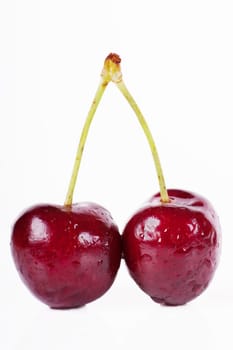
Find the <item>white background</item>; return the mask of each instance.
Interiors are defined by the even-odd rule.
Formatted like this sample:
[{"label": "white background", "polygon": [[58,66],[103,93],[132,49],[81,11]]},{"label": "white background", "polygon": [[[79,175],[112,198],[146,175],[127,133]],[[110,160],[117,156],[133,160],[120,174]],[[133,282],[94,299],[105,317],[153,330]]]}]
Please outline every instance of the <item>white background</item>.
[{"label": "white background", "polygon": [[[232,225],[233,171],[232,167],[233,67],[233,9],[231,0],[178,0],[148,1],[102,0],[94,1],[60,0],[22,1],[1,0],[0,5],[0,241],[0,348],[5,350],[78,349],[180,349],[232,349],[233,293],[232,253],[233,237]],[[223,235],[223,245],[221,261],[214,279],[205,294],[186,306],[174,308],[162,307],[152,302],[130,279],[123,262],[113,287],[105,296],[81,309],[65,311],[53,311],[35,299],[21,282],[13,265],[9,247],[12,224],[22,210],[35,203],[63,203],[82,126],[99,81],[99,77],[105,56],[113,51],[122,57],[122,69],[126,84],[142,109],[157,143],[168,187],[181,188],[197,192],[207,197],[214,205],[220,217]],[[90,131],[75,193],[75,201],[91,200],[101,204],[110,210],[121,230],[129,217],[145,200],[159,189],[148,145],[133,113],[114,85],[110,85],[103,98]]]}]

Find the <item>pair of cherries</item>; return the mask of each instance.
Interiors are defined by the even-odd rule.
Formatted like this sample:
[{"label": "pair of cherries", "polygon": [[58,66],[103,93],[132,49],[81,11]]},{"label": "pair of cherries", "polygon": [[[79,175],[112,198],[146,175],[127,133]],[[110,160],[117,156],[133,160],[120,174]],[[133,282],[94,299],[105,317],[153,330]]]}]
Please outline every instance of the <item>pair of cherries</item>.
[{"label": "pair of cherries", "polygon": [[[38,205],[30,208],[20,216],[14,225],[11,240],[11,248],[16,267],[22,279],[34,295],[52,308],[71,308],[78,307],[95,300],[103,295],[112,285],[120,266],[121,258],[125,259],[129,272],[140,288],[156,302],[167,305],[182,305],[197,297],[205,290],[212,278],[218,263],[221,241],[221,235],[218,217],[209,201],[195,193],[174,189],[167,191],[156,147],[147,124],[136,103],[123,82],[120,66],[120,57],[116,54],[110,54],[105,61],[101,76],[101,80],[83,128],[67,195],[65,205]],[[131,218],[120,235],[118,228],[109,212],[101,206],[90,202],[73,204],[73,194],[87,134],[98,105],[107,86],[110,81],[115,83],[132,107],[146,135],[154,160],[160,187],[160,192],[147,201]]]}]

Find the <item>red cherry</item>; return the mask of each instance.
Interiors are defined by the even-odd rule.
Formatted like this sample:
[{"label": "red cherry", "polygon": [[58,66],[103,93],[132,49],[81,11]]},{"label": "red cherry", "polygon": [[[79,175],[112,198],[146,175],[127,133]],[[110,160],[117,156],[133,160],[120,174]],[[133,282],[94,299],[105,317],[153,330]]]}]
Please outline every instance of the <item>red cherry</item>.
[{"label": "red cherry", "polygon": [[18,271],[23,280],[34,295],[53,308],[69,308],[81,306],[100,297],[109,289],[113,282],[120,264],[122,252],[120,235],[117,227],[108,211],[99,205],[91,203],[73,204],[73,195],[88,132],[95,113],[108,83],[113,79],[117,81],[120,75],[114,72],[120,61],[119,55],[111,54],[105,61],[101,80],[90,108],[82,130],[64,206],[52,205],[39,205],[29,209],[18,219],[13,228],[11,243],[13,257]]},{"label": "red cherry", "polygon": [[171,202],[167,203],[161,203],[160,194],[153,196],[145,205],[134,214],[125,227],[123,234],[123,252],[126,263],[130,273],[133,278],[143,291],[149,295],[153,300],[159,303],[169,305],[180,305],[188,302],[202,293],[210,283],[218,263],[221,240],[220,227],[218,218],[211,204],[204,198],[194,193],[178,190],[167,190]]},{"label": "red cherry", "polygon": [[121,238],[117,227],[108,211],[99,205],[90,203],[74,204],[70,207],[50,205],[41,205],[30,208],[20,217],[14,225],[11,242],[11,248],[16,267],[23,281],[35,296],[52,308],[69,308],[81,306],[100,297],[109,289],[113,282],[120,265],[121,253]]},{"label": "red cherry", "polygon": [[[121,92],[133,110],[144,132],[152,154],[160,188],[160,193],[156,195],[130,219],[123,232],[123,253],[130,273],[139,286],[157,302],[169,305],[178,305],[186,303],[199,295],[208,285],[213,275],[217,265],[220,245],[220,228],[218,218],[209,202],[204,198],[193,193],[177,190],[167,190],[156,145],[148,125],[139,107],[124,83],[121,74],[119,81],[114,81]],[[115,69],[121,73],[119,64]]]}]

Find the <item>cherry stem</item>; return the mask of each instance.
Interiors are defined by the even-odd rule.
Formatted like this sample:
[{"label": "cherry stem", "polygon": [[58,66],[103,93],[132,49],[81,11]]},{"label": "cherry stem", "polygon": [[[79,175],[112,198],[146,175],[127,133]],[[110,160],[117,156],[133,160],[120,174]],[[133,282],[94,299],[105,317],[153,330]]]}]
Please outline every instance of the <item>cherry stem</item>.
[{"label": "cherry stem", "polygon": [[96,111],[100,101],[107,86],[107,84],[102,80],[99,85],[94,98],[83,127],[79,143],[76,155],[72,173],[67,193],[64,205],[68,206],[72,205],[74,191],[80,166],[81,161],[84,148],[90,127],[91,124]]},{"label": "cherry stem", "polygon": [[91,124],[98,106],[100,102],[104,92],[107,86],[110,81],[117,83],[121,80],[121,72],[114,67],[120,63],[120,59],[118,55],[114,54],[110,54],[105,60],[103,69],[101,75],[101,81],[97,89],[94,99],[92,103],[84,124],[81,135],[76,155],[72,173],[67,193],[64,205],[67,206],[71,206],[73,201],[73,196],[78,174],[83,153],[86,141]]},{"label": "cherry stem", "polygon": [[98,106],[109,82],[111,81],[115,83],[130,105],[134,111],[143,130],[145,134],[149,144],[151,150],[155,165],[159,183],[160,189],[161,201],[165,203],[170,201],[167,191],[161,165],[156,147],[151,133],[146,121],[141,112],[135,101],[123,82],[121,70],[120,66],[121,58],[116,54],[112,53],[107,56],[105,60],[103,69],[101,75],[101,82],[100,82],[83,127],[76,155],[72,173],[66,197],[65,202],[65,206],[71,206],[73,201],[73,196],[78,174],[83,153],[86,141],[91,124]]},{"label": "cherry stem", "polygon": [[116,84],[119,89],[128,102],[135,113],[148,141],[152,154],[157,174],[160,190],[161,202],[166,203],[170,201],[167,190],[160,161],[156,146],[152,135],[148,125],[143,115],[134,99],[127,88],[122,78],[122,75],[120,65],[121,60],[119,56],[115,54],[111,54],[105,59],[110,61],[109,65],[111,65],[111,74],[115,78],[111,80]]},{"label": "cherry stem", "polygon": [[165,203],[170,202],[170,201],[166,187],[165,181],[157,149],[152,135],[148,125],[137,104],[124,83],[122,79],[120,82],[116,83],[117,86],[128,102],[135,113],[148,141],[152,154],[156,170],[159,183],[160,191],[161,201]]}]

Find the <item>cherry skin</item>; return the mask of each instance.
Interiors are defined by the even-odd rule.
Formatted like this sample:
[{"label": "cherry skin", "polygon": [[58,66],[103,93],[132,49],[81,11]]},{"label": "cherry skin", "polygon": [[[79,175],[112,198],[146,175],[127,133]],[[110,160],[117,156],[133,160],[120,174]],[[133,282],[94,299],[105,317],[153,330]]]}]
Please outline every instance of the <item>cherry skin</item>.
[{"label": "cherry skin", "polygon": [[203,292],[209,284],[217,267],[221,243],[221,237],[219,221],[217,216],[211,204],[204,198],[196,194],[185,191],[170,189],[168,193],[170,199],[170,203],[162,203],[160,199],[160,193],[154,196],[140,209],[131,218],[127,224],[123,232],[123,253],[127,266],[132,277],[142,290],[146,293],[156,302],[167,305],[181,305],[190,301],[195,298]]},{"label": "cherry skin", "polygon": [[91,203],[79,203],[71,206],[45,205],[38,205],[27,210],[16,222],[13,228],[11,240],[11,248],[16,267],[22,279],[33,294],[43,302],[53,308],[72,308],[81,306],[102,296],[110,287],[114,280],[120,264],[122,250],[121,245],[121,238],[117,227],[108,211],[99,205]]}]

